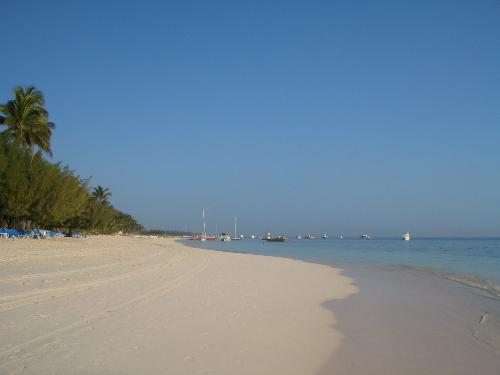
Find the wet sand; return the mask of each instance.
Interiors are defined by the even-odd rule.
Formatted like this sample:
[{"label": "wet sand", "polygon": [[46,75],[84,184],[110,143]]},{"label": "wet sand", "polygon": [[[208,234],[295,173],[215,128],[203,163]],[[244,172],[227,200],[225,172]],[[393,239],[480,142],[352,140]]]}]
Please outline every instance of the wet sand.
[{"label": "wet sand", "polygon": [[325,375],[334,374],[343,375],[351,374],[390,375],[395,374],[417,375],[425,374],[476,375],[500,375],[500,300],[484,292],[442,278],[395,268],[383,268],[350,264],[341,266],[347,275],[354,278],[361,291],[347,299],[329,302],[327,306],[333,309],[339,322],[335,328],[345,335],[345,340],[318,374]]},{"label": "wet sand", "polygon": [[315,374],[341,345],[343,336],[335,329],[337,322],[333,313],[322,306],[325,301],[347,297],[357,291],[351,279],[342,275],[339,269],[287,259],[195,249],[170,240],[104,236],[87,239],[0,240],[0,374]]}]

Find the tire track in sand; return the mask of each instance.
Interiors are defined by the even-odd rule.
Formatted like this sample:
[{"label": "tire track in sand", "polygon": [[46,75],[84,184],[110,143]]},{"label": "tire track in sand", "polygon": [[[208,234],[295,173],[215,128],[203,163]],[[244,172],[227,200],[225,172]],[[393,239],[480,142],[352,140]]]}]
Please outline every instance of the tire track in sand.
[{"label": "tire track in sand", "polygon": [[0,312],[12,310],[30,305],[34,303],[39,303],[66,296],[67,295],[94,289],[113,282],[125,280],[146,272],[151,272],[166,266],[173,266],[182,261],[187,256],[184,254],[179,255],[179,251],[175,248],[176,254],[174,258],[156,265],[143,267],[127,272],[91,281],[53,288],[37,289],[25,292],[8,295],[0,296]]},{"label": "tire track in sand", "polygon": [[[110,315],[109,311],[117,312],[123,314],[127,308],[140,307],[148,304],[155,299],[164,296],[170,292],[175,290],[191,280],[204,271],[209,265],[209,261],[206,256],[201,254],[201,263],[196,265],[176,278],[147,292],[123,302],[107,308],[104,310],[70,324],[11,347],[0,351],[0,368],[4,368],[20,360],[32,357],[34,352],[41,349],[54,338],[60,335],[80,330],[99,320],[107,318],[117,319],[116,314]],[[189,251],[184,250],[187,255],[185,259],[189,259]],[[26,351],[19,355],[21,351]]]},{"label": "tire track in sand", "polygon": [[[74,269],[65,271],[47,272],[36,273],[19,276],[13,276],[2,278],[0,279],[0,283],[31,281],[40,278],[62,277],[84,272],[95,271],[121,266],[134,265],[140,260],[135,260],[133,261],[123,262],[118,264],[114,263],[110,263],[96,266],[91,266]],[[147,256],[140,259],[141,261],[148,260],[162,254],[165,248],[158,244],[152,244],[163,249],[155,254],[150,254]]]}]

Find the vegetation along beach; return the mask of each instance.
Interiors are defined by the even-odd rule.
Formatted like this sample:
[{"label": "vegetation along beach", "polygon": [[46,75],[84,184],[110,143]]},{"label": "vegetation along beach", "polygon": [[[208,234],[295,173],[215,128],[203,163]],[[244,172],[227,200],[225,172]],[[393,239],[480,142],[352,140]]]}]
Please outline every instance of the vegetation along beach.
[{"label": "vegetation along beach", "polygon": [[114,1],[2,2],[3,53],[0,68],[0,375],[261,375],[500,375],[500,48],[499,1],[303,1]]}]

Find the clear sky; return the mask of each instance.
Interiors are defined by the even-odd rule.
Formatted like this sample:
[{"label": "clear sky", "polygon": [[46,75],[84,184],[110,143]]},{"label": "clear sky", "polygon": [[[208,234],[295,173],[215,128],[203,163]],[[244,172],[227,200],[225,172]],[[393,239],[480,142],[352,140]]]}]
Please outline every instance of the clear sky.
[{"label": "clear sky", "polygon": [[57,125],[53,138],[54,161],[66,162],[82,177],[92,176],[92,184],[111,188],[113,205],[131,214],[148,227],[201,230],[201,209],[206,208],[209,229],[232,230],[233,216],[238,216],[242,232],[359,234],[366,232],[376,236],[397,236],[409,229],[415,236],[458,235],[500,235],[500,2],[496,0],[346,1],[179,1],[175,2],[123,1],[1,1],[2,56],[0,60],[0,102],[10,98],[12,86],[33,84],[44,92],[51,120]]}]

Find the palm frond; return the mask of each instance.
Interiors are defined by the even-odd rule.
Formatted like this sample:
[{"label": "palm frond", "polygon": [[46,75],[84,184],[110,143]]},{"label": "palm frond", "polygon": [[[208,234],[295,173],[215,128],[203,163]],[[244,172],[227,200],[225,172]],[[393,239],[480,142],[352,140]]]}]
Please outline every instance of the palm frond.
[{"label": "palm frond", "polygon": [[24,87],[16,86],[13,90],[14,98],[3,105],[0,105],[0,124],[6,125],[8,129],[3,132],[11,141],[19,142],[33,152],[37,148],[51,156],[50,140],[55,124],[48,121],[49,112],[44,108],[45,100],[42,92],[33,86]]}]

